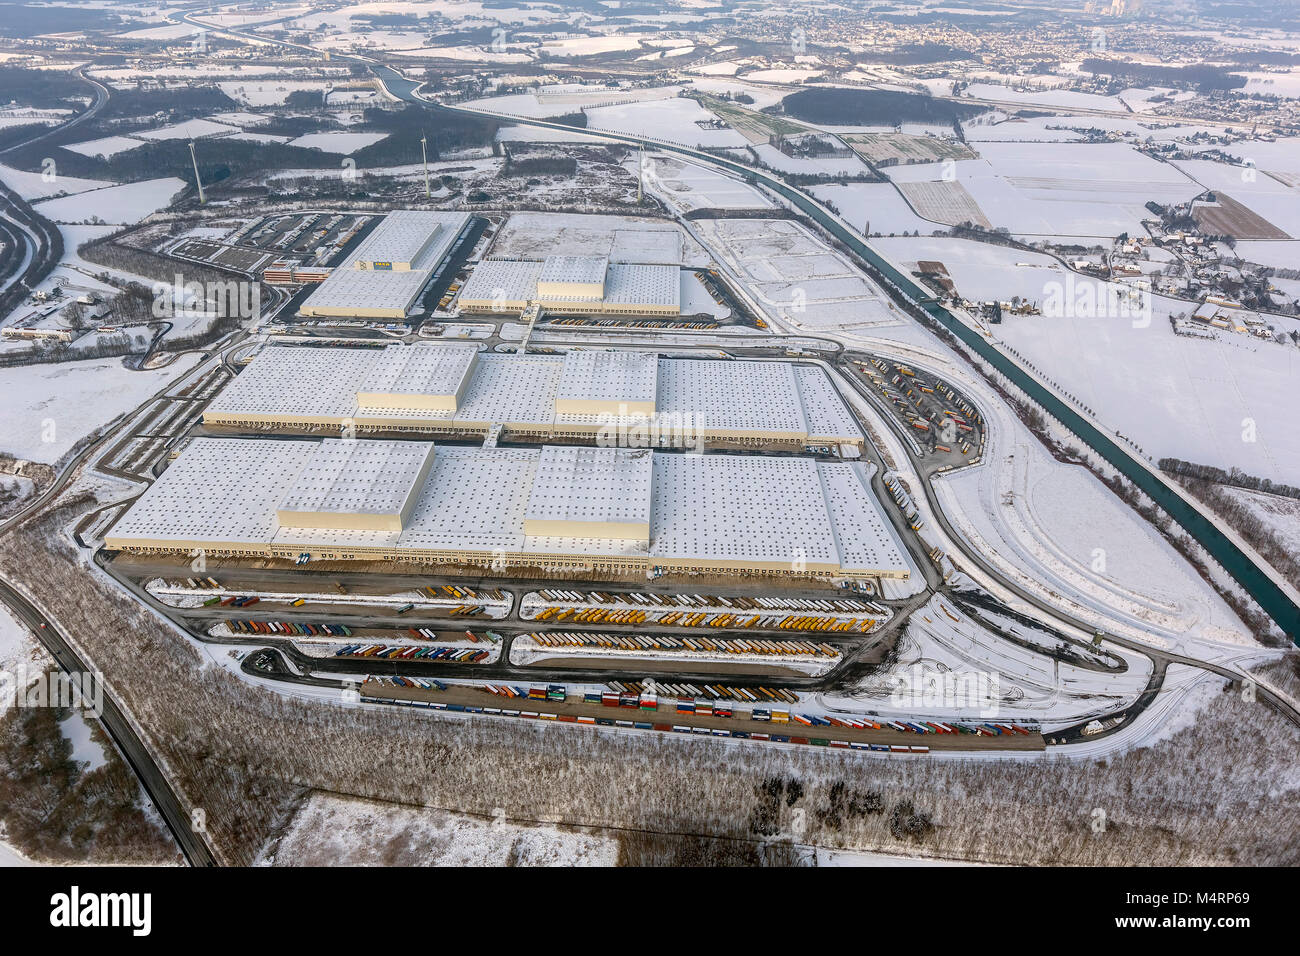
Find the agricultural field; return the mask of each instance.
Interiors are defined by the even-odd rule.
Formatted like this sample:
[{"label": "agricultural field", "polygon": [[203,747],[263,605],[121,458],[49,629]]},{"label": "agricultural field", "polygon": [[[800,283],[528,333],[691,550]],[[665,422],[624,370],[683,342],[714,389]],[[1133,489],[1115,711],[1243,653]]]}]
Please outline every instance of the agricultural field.
[{"label": "agricultural field", "polygon": [[1244,205],[1238,202],[1226,193],[1218,192],[1215,196],[1215,201],[1201,200],[1194,204],[1192,214],[1202,232],[1213,235],[1224,235],[1239,239],[1273,240],[1293,238]]},{"label": "agricultural field", "polygon": [[897,184],[899,189],[921,218],[948,225],[956,225],[967,222],[986,228],[991,228],[992,224],[974,198],[960,182],[953,181],[935,182],[906,182]]},{"label": "agricultural field", "polygon": [[1123,233],[1142,234],[1142,221],[1151,216],[1144,203],[1174,204],[1189,201],[1203,189],[1171,163],[1162,163],[1148,157],[1126,143],[989,142],[980,144],[980,159],[942,163],[890,167],[886,172],[895,183],[943,182],[945,175],[953,175],[995,227],[1004,227],[1019,236],[1067,239],[1071,237],[1113,238]]},{"label": "agricultural field", "polygon": [[842,137],[862,158],[873,164],[887,164],[930,163],[945,160],[964,160],[977,158],[976,153],[964,144],[955,140],[929,136],[918,136],[902,133],[852,133]]},{"label": "agricultural field", "polygon": [[762,113],[739,104],[713,96],[702,96],[700,100],[706,109],[717,116],[753,144],[767,143],[771,135],[793,135],[807,131],[808,127],[783,117]]}]

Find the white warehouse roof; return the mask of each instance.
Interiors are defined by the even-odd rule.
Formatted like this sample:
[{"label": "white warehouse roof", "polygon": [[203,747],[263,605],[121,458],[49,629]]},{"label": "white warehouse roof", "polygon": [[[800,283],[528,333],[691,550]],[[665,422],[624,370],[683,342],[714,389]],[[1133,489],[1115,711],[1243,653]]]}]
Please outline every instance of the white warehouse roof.
[{"label": "white warehouse roof", "polygon": [[609,266],[609,257],[592,256],[556,255],[547,257],[543,262],[539,275],[540,281],[555,283],[603,283]]},{"label": "white warehouse roof", "polygon": [[[680,309],[681,290],[680,269],[672,265],[615,264],[602,257],[553,257],[545,262],[493,259],[481,261],[474,269],[461,292],[458,302],[463,306],[474,306],[501,311],[518,307],[520,303],[536,301],[547,307],[562,311],[566,303],[583,304],[597,303],[611,309],[631,310],[640,307],[655,309]],[[585,278],[597,267],[603,268],[604,289],[602,297],[581,293],[559,296],[546,293],[546,283],[593,283],[599,280]],[[546,278],[550,275],[571,274],[574,278]],[[539,282],[545,283],[539,295]]]},{"label": "white warehouse roof", "polygon": [[546,525],[572,524],[588,526],[619,525],[644,527],[647,538],[650,524],[650,496],[653,466],[652,453],[648,450],[547,446],[541,450],[525,516],[526,525],[537,527],[529,533],[546,534]]},{"label": "white warehouse roof", "polygon": [[375,229],[303,302],[300,311],[307,315],[347,315],[389,317],[405,315],[470,220],[467,214],[407,211],[388,213]]},{"label": "white warehouse roof", "polygon": [[278,507],[278,517],[281,524],[332,528],[346,526],[348,516],[370,520],[393,530],[398,530],[409,511],[414,490],[427,472],[434,445],[428,442],[327,441],[316,444]]},{"label": "white warehouse roof", "polygon": [[[265,348],[205,409],[207,423],[268,421],[343,426],[349,419],[361,424],[392,421],[415,426],[422,422],[481,427],[485,425],[554,426],[600,424],[599,416],[625,402],[631,415],[653,414],[665,422],[686,422],[702,432],[775,436],[792,441],[808,438],[831,443],[864,441],[861,429],[821,368],[780,361],[671,359],[634,351],[574,350],[562,355],[519,355],[477,351],[477,346],[424,344],[362,349],[274,346]],[[455,377],[465,371],[457,403],[440,408],[418,401],[419,394],[448,395]],[[417,385],[426,376],[430,386],[422,393]]]},{"label": "white warehouse roof", "polygon": [[[653,562],[711,563],[723,567],[908,574],[908,563],[866,483],[863,466],[784,457],[658,453],[642,450],[553,447],[524,449],[436,446],[415,442],[329,440],[324,442],[196,438],[105,537],[109,548],[191,548],[257,553],[378,548],[396,556],[402,551],[634,556]],[[349,514],[393,507],[409,500],[409,517],[397,528],[349,525]],[[337,527],[292,525],[293,515],[276,519],[282,501],[319,514],[334,508],[340,517]],[[573,522],[606,531],[580,537],[562,529]],[[555,522],[556,533],[529,532],[533,521]],[[648,536],[639,540],[624,527],[648,523]],[[357,474],[340,484],[349,467]]]}]

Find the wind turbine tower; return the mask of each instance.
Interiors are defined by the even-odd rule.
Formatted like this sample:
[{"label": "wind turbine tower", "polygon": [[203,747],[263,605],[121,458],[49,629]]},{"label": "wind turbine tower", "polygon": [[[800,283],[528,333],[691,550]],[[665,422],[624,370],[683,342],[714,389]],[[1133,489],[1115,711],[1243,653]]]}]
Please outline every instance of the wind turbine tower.
[{"label": "wind turbine tower", "polygon": [[201,205],[207,203],[197,164],[194,139],[189,140],[189,149],[191,156],[195,176],[199,199]]},{"label": "wind turbine tower", "polygon": [[426,198],[431,198],[431,194],[427,158],[427,150],[426,146],[427,140],[426,136],[422,134],[421,142]]}]

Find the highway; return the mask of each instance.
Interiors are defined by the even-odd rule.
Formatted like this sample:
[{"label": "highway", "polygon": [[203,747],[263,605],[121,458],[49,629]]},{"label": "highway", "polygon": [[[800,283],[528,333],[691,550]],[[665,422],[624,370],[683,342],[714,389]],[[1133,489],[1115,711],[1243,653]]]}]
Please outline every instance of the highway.
[{"label": "highway", "polygon": [[[62,236],[57,227],[36,212],[29,203],[6,185],[0,182],[0,236],[12,249],[0,270],[0,317],[6,316],[49,275],[62,256],[63,246]],[[82,65],[73,71],[73,75],[91,85],[94,91],[94,100],[88,108],[65,122],[1,151],[0,156],[25,148],[73,127],[96,115],[108,100],[108,87],[86,76]]]},{"label": "highway", "polygon": [[[103,688],[103,710],[99,721],[140,781],[149,798],[162,817],[188,862],[196,866],[211,866],[217,863],[203,836],[192,828],[190,815],[126,716],[112,697],[110,685]],[[7,581],[0,579],[0,599],[22,623],[26,625],[55,660],[62,671],[68,674],[87,674],[95,672],[78,655],[66,638],[27,598]]]}]

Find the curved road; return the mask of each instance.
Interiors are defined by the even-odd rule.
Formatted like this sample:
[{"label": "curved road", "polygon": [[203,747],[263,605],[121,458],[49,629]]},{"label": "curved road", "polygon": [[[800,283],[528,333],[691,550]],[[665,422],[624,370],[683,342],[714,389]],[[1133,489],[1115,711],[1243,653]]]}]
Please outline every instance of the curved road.
[{"label": "curved road", "polygon": [[[189,814],[128,719],[110,695],[110,688],[104,687],[102,710],[100,722],[141,782],[153,804],[162,816],[188,862],[197,866],[211,866],[217,863],[201,834],[192,829]],[[37,637],[65,673],[88,674],[94,672],[80,658],[64,636],[38,610],[24,595],[0,578],[0,599]]]}]

